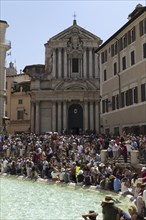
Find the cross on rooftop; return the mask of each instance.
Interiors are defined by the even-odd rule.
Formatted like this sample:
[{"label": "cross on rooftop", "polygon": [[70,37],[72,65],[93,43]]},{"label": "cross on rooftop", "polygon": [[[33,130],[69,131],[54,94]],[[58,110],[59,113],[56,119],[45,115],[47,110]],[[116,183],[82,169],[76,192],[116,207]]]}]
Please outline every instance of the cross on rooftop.
[{"label": "cross on rooftop", "polygon": [[74,16],[73,14],[74,19],[75,21],[77,16],[74,11]]}]

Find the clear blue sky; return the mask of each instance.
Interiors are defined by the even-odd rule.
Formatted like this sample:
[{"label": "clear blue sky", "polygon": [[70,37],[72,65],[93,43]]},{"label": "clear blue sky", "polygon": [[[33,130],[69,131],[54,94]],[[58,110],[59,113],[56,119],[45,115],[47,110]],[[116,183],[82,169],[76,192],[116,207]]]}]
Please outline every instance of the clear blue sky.
[{"label": "clear blue sky", "polygon": [[136,5],[140,3],[144,6],[146,6],[146,0],[116,0],[112,1],[108,0],[98,0],[92,1],[88,0],[84,1],[72,0],[61,1],[39,0],[15,0],[17,1],[9,0],[0,0],[0,19],[8,22],[9,26],[6,33],[6,38],[11,41],[12,46],[11,51],[11,56],[7,56],[6,63],[7,67],[10,61],[16,63],[17,71],[23,70],[26,65],[39,64],[44,64],[45,58],[45,49],[44,44],[52,37],[67,28],[71,26],[73,22],[73,17],[74,11],[77,16],[76,19],[78,25],[86,29],[101,38],[104,42],[122,26],[127,22],[128,15],[135,9]]}]

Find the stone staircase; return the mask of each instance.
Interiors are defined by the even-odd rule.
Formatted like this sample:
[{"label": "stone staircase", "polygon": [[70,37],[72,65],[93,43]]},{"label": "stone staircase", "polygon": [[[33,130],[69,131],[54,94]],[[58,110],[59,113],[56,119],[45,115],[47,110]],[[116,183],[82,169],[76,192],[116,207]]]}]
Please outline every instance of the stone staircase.
[{"label": "stone staircase", "polygon": [[[139,155],[138,157],[139,163],[140,164],[146,164],[146,162],[144,158],[144,157]],[[118,159],[118,162],[121,163],[125,163],[124,160],[123,156],[121,154]],[[131,163],[131,156],[128,156],[127,161],[127,163]]]}]

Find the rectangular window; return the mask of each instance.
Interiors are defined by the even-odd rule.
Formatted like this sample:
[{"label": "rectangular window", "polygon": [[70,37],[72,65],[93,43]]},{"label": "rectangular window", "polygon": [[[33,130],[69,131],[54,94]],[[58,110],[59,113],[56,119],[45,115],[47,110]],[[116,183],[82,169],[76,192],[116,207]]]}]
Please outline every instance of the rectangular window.
[{"label": "rectangular window", "polygon": [[134,26],[132,30],[131,28],[131,42],[134,42],[136,39],[135,27]]},{"label": "rectangular window", "polygon": [[115,107],[115,96],[112,96],[112,110],[113,110],[117,109]]},{"label": "rectangular window", "polygon": [[146,58],[146,43],[144,43],[143,46],[143,58]]},{"label": "rectangular window", "polygon": [[129,105],[132,105],[133,103],[133,98],[132,89],[130,89],[128,90],[129,96]]},{"label": "rectangular window", "polygon": [[123,37],[123,48],[126,48],[127,46],[127,32]]},{"label": "rectangular window", "polygon": [[140,22],[139,25],[139,30],[140,36],[144,35],[146,32],[146,18]]},{"label": "rectangular window", "polygon": [[18,102],[18,104],[23,104],[23,100],[21,99],[19,99]]},{"label": "rectangular window", "polygon": [[136,87],[134,88],[133,89],[133,99],[134,103],[138,103],[138,88]]},{"label": "rectangular window", "polygon": [[115,56],[114,55],[114,44],[112,44],[111,47],[111,57]]},{"label": "rectangular window", "polygon": [[107,62],[107,50],[105,50],[105,51],[101,53],[101,62],[102,64],[106,62]]},{"label": "rectangular window", "polygon": [[119,95],[116,95],[116,108],[119,109]]},{"label": "rectangular window", "polygon": [[107,98],[105,101],[106,107],[106,112],[108,112],[108,106],[109,102]]},{"label": "rectangular window", "polygon": [[120,51],[123,50],[123,45],[122,36],[119,40],[119,47]]},{"label": "rectangular window", "polygon": [[125,70],[126,68],[126,59],[125,55],[122,59],[122,69]]},{"label": "rectangular window", "polygon": [[135,41],[136,39],[135,27],[134,27],[129,31],[128,32],[128,45]]},{"label": "rectangular window", "polygon": [[118,51],[118,47],[117,40],[115,43],[111,45],[111,55],[112,57],[116,55]]},{"label": "rectangular window", "polygon": [[107,73],[105,68],[104,73],[104,81],[108,80],[107,79]]},{"label": "rectangular window", "polygon": [[108,99],[104,99],[106,100],[102,100],[102,113],[108,112]]},{"label": "rectangular window", "polygon": [[77,58],[73,58],[72,61],[72,72],[74,73],[78,73],[79,71],[79,60]]},{"label": "rectangular window", "polygon": [[135,63],[135,52],[133,50],[131,53],[131,65],[134,65]]},{"label": "rectangular window", "polygon": [[125,105],[128,106],[129,104],[129,99],[128,94],[129,96],[128,91],[126,91],[125,94],[125,102],[126,100]]},{"label": "rectangular window", "polygon": [[101,55],[101,62],[103,65],[104,61],[104,52],[102,52]]},{"label": "rectangular window", "polygon": [[144,84],[142,84],[141,87],[141,100],[142,102],[146,101],[146,83]]},{"label": "rectangular window", "polygon": [[118,74],[117,73],[117,62],[115,62],[114,65],[114,75]]},{"label": "rectangular window", "polygon": [[24,118],[24,111],[22,110],[18,110],[17,113],[17,120],[23,120]]},{"label": "rectangular window", "polygon": [[114,45],[114,50],[115,56],[118,52],[118,45],[117,40]]},{"label": "rectangular window", "polygon": [[105,113],[105,100],[102,100],[102,113]]},{"label": "rectangular window", "polygon": [[121,94],[121,107],[124,107],[125,105],[125,93],[123,91]]}]

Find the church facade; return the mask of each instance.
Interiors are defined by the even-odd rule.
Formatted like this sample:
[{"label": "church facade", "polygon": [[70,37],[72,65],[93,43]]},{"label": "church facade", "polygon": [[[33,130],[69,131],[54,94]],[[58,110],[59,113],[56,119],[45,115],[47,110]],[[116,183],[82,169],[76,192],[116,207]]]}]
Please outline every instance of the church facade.
[{"label": "church facade", "polygon": [[100,38],[79,26],[74,19],[73,25],[60,33],[49,39],[45,45],[45,65],[34,65],[25,67],[24,72],[28,73],[31,77],[31,132],[39,134],[48,131],[56,131],[60,133],[64,130],[65,131],[77,133],[88,130],[99,132],[100,128],[100,81],[98,61],[98,57],[95,52],[102,42]]}]

